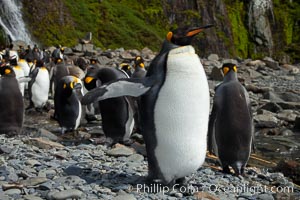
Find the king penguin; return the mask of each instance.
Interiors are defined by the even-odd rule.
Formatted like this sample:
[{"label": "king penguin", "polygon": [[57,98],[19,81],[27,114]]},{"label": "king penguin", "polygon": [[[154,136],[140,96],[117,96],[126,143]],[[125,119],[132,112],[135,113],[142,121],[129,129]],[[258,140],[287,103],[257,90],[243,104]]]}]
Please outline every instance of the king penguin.
[{"label": "king penguin", "polygon": [[253,124],[249,96],[246,90],[237,79],[237,66],[232,63],[223,63],[222,70],[224,75],[224,79],[222,83],[216,87],[212,110],[209,121],[208,144],[208,148],[209,152],[214,152],[218,157],[224,173],[230,173],[229,165],[232,167],[236,175],[241,175],[243,173],[251,152],[253,137]]},{"label": "king penguin", "polygon": [[18,82],[14,70],[9,66],[0,67],[0,76],[1,74],[0,81],[0,134],[15,135],[20,133],[23,125],[24,105],[22,95],[19,89]]},{"label": "king penguin", "polygon": [[142,57],[141,56],[137,56],[134,61],[134,71],[131,77],[134,78],[142,78],[146,76],[147,70],[146,72],[144,61]]},{"label": "king penguin", "polygon": [[141,130],[146,146],[148,165],[148,181],[158,181],[168,185],[183,181],[185,177],[195,172],[203,163],[205,159],[207,146],[207,133],[209,113],[209,89],[206,75],[199,58],[191,44],[193,37],[205,29],[212,26],[212,25],[201,27],[189,27],[179,28],[168,33],[160,52],[151,63],[144,78],[128,79],[121,79],[99,87],[87,93],[82,99],[82,103],[86,104],[98,100],[102,100],[108,98],[122,96],[132,96],[136,97],[141,96],[141,104],[140,108],[141,120]]},{"label": "king penguin", "polygon": [[29,105],[28,109],[33,107],[39,110],[45,106],[48,100],[50,86],[50,82],[49,73],[42,60],[38,60],[35,67],[30,73],[29,75],[31,79],[28,85],[30,105]]},{"label": "king penguin", "polygon": [[72,131],[76,130],[79,126],[81,117],[82,109],[80,100],[83,95],[81,90],[82,88],[82,84],[81,80],[74,76],[63,76],[58,83],[55,90],[54,101],[55,111],[57,118],[59,124],[61,128],[61,133],[64,134],[65,132]]},{"label": "king penguin", "polygon": [[[123,143],[129,141],[133,128],[134,124],[134,120],[133,115],[134,115],[133,106],[133,102],[130,98],[126,97],[119,97],[117,98],[112,98],[104,100],[99,102],[100,114],[101,114],[103,130],[106,137],[106,144],[110,146],[115,143],[119,142]],[[87,72],[86,76],[84,80],[84,84],[87,90],[90,90],[108,82],[122,78],[128,78],[128,76],[122,71],[118,69],[109,67],[103,67],[99,68],[95,67],[90,67]],[[93,103],[93,101],[89,103]]]},{"label": "king penguin", "polygon": [[[18,65],[18,57],[15,55],[13,55],[9,60],[10,66],[12,66],[16,76],[16,79],[19,80],[20,78],[25,76],[23,69]],[[25,83],[23,83],[19,82],[19,88],[21,92],[22,96],[24,96],[25,88]]]}]

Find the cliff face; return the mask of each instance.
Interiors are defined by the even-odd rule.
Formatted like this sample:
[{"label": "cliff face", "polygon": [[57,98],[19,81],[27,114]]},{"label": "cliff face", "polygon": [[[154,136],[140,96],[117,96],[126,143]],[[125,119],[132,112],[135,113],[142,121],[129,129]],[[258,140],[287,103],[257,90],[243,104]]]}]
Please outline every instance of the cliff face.
[{"label": "cliff face", "polygon": [[[192,23],[205,24],[210,23],[215,24],[215,29],[205,30],[205,37],[198,39],[197,44],[200,50],[200,54],[205,55],[209,53],[217,53],[224,57],[233,56],[237,56],[245,58],[250,57],[254,57],[272,56],[285,62],[289,62],[291,58],[299,61],[299,48],[297,47],[300,43],[299,37],[300,9],[300,4],[292,1],[266,0],[254,0],[250,1],[244,0],[218,0],[214,1],[200,0],[194,0],[193,2],[186,0],[164,0],[169,6],[165,8],[166,16],[170,18],[169,23],[178,23],[176,24]],[[191,9],[195,14],[192,20],[185,16],[186,9]]]},{"label": "cliff face", "polygon": [[291,0],[217,0],[213,1],[207,0],[144,0],[140,1],[134,0],[100,0],[89,1],[79,0],[75,2],[70,0],[47,0],[43,1],[35,0],[23,0],[23,15],[33,36],[46,46],[54,45],[58,43],[67,46],[75,45],[80,37],[90,30],[93,34],[93,42],[98,46],[104,48],[114,48],[123,47],[127,49],[132,48],[139,49],[148,46],[154,50],[158,50],[166,32],[171,28],[187,24],[196,25],[215,24],[214,28],[208,29],[197,37],[194,43],[200,56],[206,56],[211,53],[216,53],[223,57],[259,58],[266,56],[271,56],[284,62],[299,61],[300,27],[300,4]]}]

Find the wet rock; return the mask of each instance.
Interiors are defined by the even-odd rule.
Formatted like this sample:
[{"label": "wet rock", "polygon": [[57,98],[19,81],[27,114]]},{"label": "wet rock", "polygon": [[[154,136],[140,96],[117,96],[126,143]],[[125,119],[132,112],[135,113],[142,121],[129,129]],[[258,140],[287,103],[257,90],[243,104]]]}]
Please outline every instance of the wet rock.
[{"label": "wet rock", "polygon": [[295,114],[293,110],[283,110],[277,114],[277,118],[280,119],[290,122],[294,122],[297,116],[297,114]]},{"label": "wet rock", "polygon": [[29,159],[25,161],[25,165],[26,164],[33,167],[36,166],[40,166],[41,164],[38,160],[30,159]]},{"label": "wet rock", "polygon": [[210,75],[211,79],[217,81],[222,81],[223,79],[223,75],[220,68],[218,67],[213,67],[212,71]]},{"label": "wet rock", "polygon": [[274,200],[274,198],[272,194],[265,194],[267,193],[258,195],[257,199],[260,200]]},{"label": "wet rock", "polygon": [[274,113],[280,112],[279,111],[283,109],[277,104],[273,102],[268,102],[266,103],[258,109],[262,109],[267,110]]},{"label": "wet rock", "polygon": [[134,154],[130,155],[127,159],[127,161],[132,162],[140,162],[144,160],[144,157],[142,155],[138,154]]},{"label": "wet rock", "polygon": [[273,128],[278,126],[278,119],[273,115],[269,113],[267,114],[261,114],[254,116],[254,120],[258,123],[256,123],[256,127],[263,128]]},{"label": "wet rock", "polygon": [[219,60],[219,56],[216,54],[211,54],[206,58],[210,61],[218,61]]},{"label": "wet rock", "polygon": [[300,102],[277,102],[279,106],[283,108],[284,109],[300,109]]},{"label": "wet rock", "polygon": [[196,192],[194,195],[195,198],[196,196],[196,199],[203,199],[216,200],[220,200],[219,198],[209,193],[205,192]]},{"label": "wet rock", "polygon": [[0,145],[0,154],[10,154],[14,149],[14,147],[12,146],[4,145]]},{"label": "wet rock", "polygon": [[137,199],[133,196],[135,195],[129,194],[121,194],[113,198],[113,200],[135,200]]},{"label": "wet rock", "polygon": [[279,64],[280,63],[276,61],[269,57],[265,57],[263,60],[266,64],[266,66],[270,68],[275,70],[279,70],[280,69]]},{"label": "wet rock", "polygon": [[247,66],[255,66],[256,67],[261,66],[265,66],[266,65],[265,62],[264,62],[260,60],[252,60],[246,63]]},{"label": "wet rock", "polygon": [[109,155],[114,156],[128,156],[133,154],[134,152],[134,150],[125,146],[120,144],[116,144],[112,149],[107,151],[106,153]]},{"label": "wet rock", "polygon": [[297,116],[295,120],[295,124],[294,127],[296,130],[300,130],[300,116]]},{"label": "wet rock", "polygon": [[25,186],[35,186],[43,183],[47,181],[48,181],[48,179],[44,177],[31,177],[33,178],[29,178],[25,180],[22,180],[21,183]]},{"label": "wet rock", "polygon": [[83,192],[79,190],[75,189],[67,189],[69,190],[65,190],[58,192],[54,192],[49,194],[48,199],[59,200],[63,200],[71,198],[73,199],[77,199],[81,198],[81,197],[83,194]]},{"label": "wet rock", "polygon": [[255,79],[262,76],[262,74],[254,70],[250,69],[248,69],[249,74],[251,79]]},{"label": "wet rock", "polygon": [[285,176],[289,176],[290,177],[294,180],[296,184],[299,184],[300,182],[300,163],[297,162],[292,160],[281,160],[276,167],[275,170],[278,171],[282,172]]},{"label": "wet rock", "polygon": [[2,194],[6,195],[10,195],[8,196],[13,195],[18,195],[22,193],[23,192],[19,189],[11,189],[4,191],[4,193]]},{"label": "wet rock", "polygon": [[54,142],[41,138],[29,138],[29,139],[25,141],[28,144],[30,144],[42,149],[49,149],[56,148],[61,149],[65,147],[61,144],[56,142]]},{"label": "wet rock", "polygon": [[34,195],[24,195],[24,199],[27,200],[41,200],[43,199],[39,197]]},{"label": "wet rock", "polygon": [[81,185],[87,182],[83,179],[79,177],[74,175],[69,175],[71,176],[65,176],[54,179],[53,181],[61,185],[65,185],[72,186]]},{"label": "wet rock", "polygon": [[272,91],[267,91],[269,92],[265,92],[263,95],[264,98],[270,100],[272,102],[278,103],[279,102],[283,102],[284,100],[279,97],[277,93],[276,95],[276,93]]},{"label": "wet rock", "polygon": [[43,128],[40,128],[34,136],[35,137],[40,138],[38,137],[43,138],[44,138],[48,139],[52,141],[58,141],[58,137],[56,135],[49,131]]}]

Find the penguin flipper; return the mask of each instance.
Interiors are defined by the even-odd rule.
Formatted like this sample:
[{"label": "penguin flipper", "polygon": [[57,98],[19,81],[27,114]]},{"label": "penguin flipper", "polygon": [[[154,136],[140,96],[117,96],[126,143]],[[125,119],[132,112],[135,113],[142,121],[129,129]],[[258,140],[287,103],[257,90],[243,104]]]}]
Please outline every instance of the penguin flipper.
[{"label": "penguin flipper", "polygon": [[105,100],[105,99],[119,97],[124,96],[128,96],[137,97],[142,95],[151,89],[151,88],[154,83],[155,82],[150,80],[152,79],[148,77],[147,78],[139,79],[127,79],[129,78],[120,79],[110,82],[99,87],[93,89],[84,95],[84,96],[81,101],[82,105],[86,105],[96,101]]},{"label": "penguin flipper", "polygon": [[30,82],[32,78],[28,76],[26,76],[18,78],[18,83],[25,83]]},{"label": "penguin flipper", "polygon": [[208,145],[208,149],[209,153],[214,153],[214,154],[217,152],[214,152],[214,146],[213,141],[214,141],[213,137],[215,137],[214,134],[214,127],[217,114],[216,104],[214,102],[212,109],[209,119],[208,132],[208,142],[207,140]]}]

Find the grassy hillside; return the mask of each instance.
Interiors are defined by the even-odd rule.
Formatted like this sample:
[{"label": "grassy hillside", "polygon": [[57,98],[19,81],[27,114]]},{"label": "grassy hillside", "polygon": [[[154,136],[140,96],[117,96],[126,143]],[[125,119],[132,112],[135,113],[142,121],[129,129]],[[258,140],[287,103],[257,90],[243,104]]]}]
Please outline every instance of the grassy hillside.
[{"label": "grassy hillside", "polygon": [[[178,24],[189,24],[197,22],[201,25],[205,21],[210,21],[210,23],[219,24],[219,27],[215,27],[215,32],[210,32],[211,36],[208,41],[200,40],[206,44],[206,48],[212,50],[206,52],[213,52],[222,55],[229,55],[219,50],[218,46],[224,44],[225,47],[223,51],[227,50],[232,57],[237,56],[244,58],[250,57],[255,58],[263,57],[267,55],[266,47],[259,48],[248,32],[247,11],[248,1],[240,0],[222,0],[225,4],[227,16],[220,15],[218,11],[218,7],[209,7],[210,13],[205,13],[208,9],[207,6],[211,6],[212,1],[202,0],[195,1],[191,4],[188,0],[179,1],[157,0],[63,0],[23,0],[24,9],[23,14],[29,30],[38,42],[44,46],[50,46],[60,44],[66,46],[73,46],[77,44],[79,38],[83,38],[87,32],[92,32],[93,36],[93,43],[98,47],[105,49],[113,49],[123,47],[126,49],[141,49],[146,46],[156,51],[160,48],[161,43],[171,26],[175,27]],[[279,0],[273,0],[274,11],[274,16],[270,16],[272,25],[272,34],[274,46],[273,52],[276,52],[272,56],[278,59],[283,58],[287,52],[293,60],[300,60],[300,5],[297,1]],[[229,27],[230,31],[223,29],[225,27]],[[172,20],[176,15],[176,21]],[[169,19],[173,23],[169,25]],[[208,46],[213,43],[215,46]],[[197,38],[203,37],[203,34]]]},{"label": "grassy hillside", "polygon": [[[136,0],[105,0],[101,1],[97,0],[57,0],[51,1],[51,5],[44,1],[33,0],[36,4],[26,0],[24,2],[26,20],[31,22],[31,32],[43,45],[48,46],[58,44],[58,43],[67,46],[73,46],[78,42],[78,38],[82,38],[88,32],[92,32],[93,36],[93,43],[97,46],[104,48],[118,48],[120,47],[140,49],[147,46],[155,50],[159,47],[160,43],[168,29],[166,21],[164,18],[161,1],[157,0],[151,2],[144,0],[140,1]],[[33,20],[38,18],[41,20]]]}]

